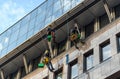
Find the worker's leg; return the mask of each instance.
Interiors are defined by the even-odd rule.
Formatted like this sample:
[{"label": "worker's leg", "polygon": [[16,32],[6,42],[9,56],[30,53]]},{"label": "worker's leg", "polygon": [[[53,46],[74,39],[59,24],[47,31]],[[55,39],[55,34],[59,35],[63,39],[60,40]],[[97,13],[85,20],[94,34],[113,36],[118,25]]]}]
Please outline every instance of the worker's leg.
[{"label": "worker's leg", "polygon": [[53,52],[53,57],[57,56],[57,43],[52,42],[52,46]]},{"label": "worker's leg", "polygon": [[54,70],[53,66],[51,62],[48,63],[52,71],[53,70]]},{"label": "worker's leg", "polygon": [[46,65],[51,72],[53,72],[51,68],[50,67],[49,63],[46,64]]},{"label": "worker's leg", "polygon": [[53,54],[52,45],[51,44],[53,43],[49,42],[48,43],[48,44],[50,51],[51,58],[53,58]]},{"label": "worker's leg", "polygon": [[78,45],[77,47],[77,42],[75,41],[73,41],[74,44],[76,49],[79,49]]}]

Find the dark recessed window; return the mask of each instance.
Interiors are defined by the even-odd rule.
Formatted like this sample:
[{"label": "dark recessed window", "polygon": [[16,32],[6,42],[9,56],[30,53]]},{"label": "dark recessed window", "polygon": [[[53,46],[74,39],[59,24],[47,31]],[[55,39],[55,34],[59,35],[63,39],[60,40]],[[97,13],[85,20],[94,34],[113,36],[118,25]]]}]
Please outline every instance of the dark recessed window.
[{"label": "dark recessed window", "polygon": [[93,50],[92,50],[88,51],[88,52],[84,54],[84,71],[88,70],[92,68],[93,68]]},{"label": "dark recessed window", "polygon": [[55,78],[53,79],[62,79],[62,74],[63,76],[62,69],[63,68],[60,69],[54,73]]},{"label": "dark recessed window", "polygon": [[78,79],[78,68],[79,70],[78,65],[77,59],[75,60],[69,64],[69,73],[68,71],[69,74],[68,75],[69,79]]},{"label": "dark recessed window", "polygon": [[116,17],[115,15],[116,18],[120,17],[120,5],[119,5],[115,7],[115,13]]},{"label": "dark recessed window", "polygon": [[94,21],[89,24],[85,26],[85,37],[87,37],[91,35],[93,32],[94,34]]},{"label": "dark recessed window", "polygon": [[15,78],[17,75],[17,71],[13,73],[12,73],[10,77],[11,79],[15,79]]},{"label": "dark recessed window", "polygon": [[21,66],[21,78],[25,76],[26,74],[24,65],[22,68]]},{"label": "dark recessed window", "polygon": [[37,69],[38,67],[38,63],[40,62],[40,58],[38,57],[34,59],[33,60],[33,64],[34,62],[33,66],[33,70]]},{"label": "dark recessed window", "polygon": [[48,79],[48,76],[44,77],[46,78],[42,78],[44,79]]},{"label": "dark recessed window", "polygon": [[57,52],[59,53],[56,54],[60,55],[59,54],[65,51],[66,45],[66,40],[63,41],[59,43],[58,44],[58,48]]},{"label": "dark recessed window", "polygon": [[110,41],[108,40],[106,41],[102,44],[100,46],[100,60],[101,62],[106,60],[110,58],[111,56],[111,52]]},{"label": "dark recessed window", "polygon": [[105,15],[100,16],[100,28],[103,28],[105,26],[109,23],[109,19],[107,15],[108,14],[103,14]]}]

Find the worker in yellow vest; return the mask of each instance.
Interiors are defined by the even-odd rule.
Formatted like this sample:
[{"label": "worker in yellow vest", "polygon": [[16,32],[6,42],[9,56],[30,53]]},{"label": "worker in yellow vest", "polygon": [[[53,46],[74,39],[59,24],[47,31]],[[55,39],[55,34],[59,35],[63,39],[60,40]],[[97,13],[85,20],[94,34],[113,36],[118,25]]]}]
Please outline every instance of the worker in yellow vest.
[{"label": "worker in yellow vest", "polygon": [[52,63],[51,64],[51,59],[50,52],[47,50],[46,50],[42,61],[45,65],[46,63],[46,65],[51,72],[53,72],[54,69]]},{"label": "worker in yellow vest", "polygon": [[75,25],[73,29],[71,29],[70,34],[70,39],[74,44],[77,49],[79,49],[79,47],[77,45],[77,39],[80,39],[81,35],[80,35],[76,26]]}]

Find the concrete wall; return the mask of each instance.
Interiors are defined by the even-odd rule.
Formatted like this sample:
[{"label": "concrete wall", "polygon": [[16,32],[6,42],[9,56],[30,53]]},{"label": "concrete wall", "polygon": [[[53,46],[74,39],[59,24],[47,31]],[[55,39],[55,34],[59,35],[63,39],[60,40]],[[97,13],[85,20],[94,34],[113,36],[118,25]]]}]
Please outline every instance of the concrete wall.
[{"label": "concrete wall", "polygon": [[[116,33],[117,35],[120,31],[120,19],[118,19],[113,22],[109,24],[105,27],[100,30],[97,31],[85,40],[87,42],[83,45],[79,47],[81,47],[80,51],[77,50],[73,47],[61,54],[52,60],[53,65],[54,63],[55,70],[57,70],[62,67],[63,67],[63,79],[67,79],[67,75],[68,65],[66,63],[66,54],[69,54],[70,59],[69,62],[73,61],[74,59],[78,58],[79,67],[79,75],[78,79],[89,79],[88,77],[90,77],[90,79],[104,79],[107,77],[120,70],[120,54],[116,52],[118,51],[117,50]],[[81,53],[83,54],[90,50],[91,49],[95,50],[94,51],[94,67],[87,72],[89,73],[83,73],[83,69],[81,71],[81,67],[82,69],[83,67],[83,60],[82,63],[79,63],[80,62],[80,58],[83,57],[79,54]],[[99,48],[99,44],[103,43],[103,42],[108,39],[110,39],[110,41],[112,56],[111,58],[101,63],[99,61],[99,52],[100,54]],[[41,79],[49,75],[49,79],[53,79],[54,78],[54,74],[48,71],[49,70],[45,67],[46,68],[40,69],[39,68],[27,75],[22,79]]]}]

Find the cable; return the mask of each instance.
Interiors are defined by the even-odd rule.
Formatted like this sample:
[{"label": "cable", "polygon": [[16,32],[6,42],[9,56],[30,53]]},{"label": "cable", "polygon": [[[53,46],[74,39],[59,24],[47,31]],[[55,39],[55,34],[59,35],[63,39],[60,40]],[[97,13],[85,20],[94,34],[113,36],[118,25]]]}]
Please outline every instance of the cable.
[{"label": "cable", "polygon": [[69,40],[69,31],[68,22],[67,17],[66,15],[67,25],[67,34]]}]

